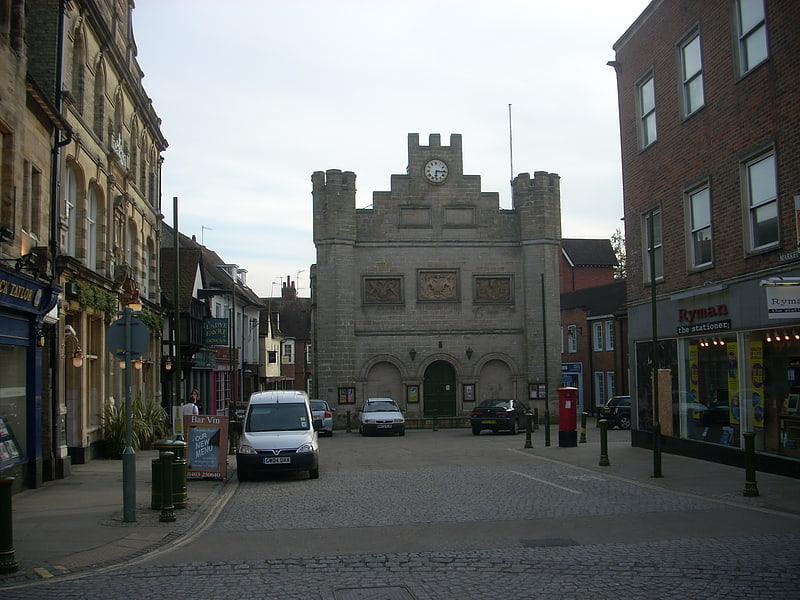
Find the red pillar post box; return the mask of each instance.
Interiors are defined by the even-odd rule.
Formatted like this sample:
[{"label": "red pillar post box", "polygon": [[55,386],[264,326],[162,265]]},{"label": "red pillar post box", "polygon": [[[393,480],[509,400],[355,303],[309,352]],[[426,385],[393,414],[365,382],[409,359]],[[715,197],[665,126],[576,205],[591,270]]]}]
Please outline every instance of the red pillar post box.
[{"label": "red pillar post box", "polygon": [[578,389],[573,387],[564,387],[557,390],[559,402],[559,447],[573,447],[577,446],[577,419]]}]

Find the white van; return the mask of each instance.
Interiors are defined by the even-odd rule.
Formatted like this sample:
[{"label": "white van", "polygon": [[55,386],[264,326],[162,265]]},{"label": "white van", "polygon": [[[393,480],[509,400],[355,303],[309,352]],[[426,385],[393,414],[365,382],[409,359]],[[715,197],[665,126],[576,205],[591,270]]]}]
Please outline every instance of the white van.
[{"label": "white van", "polygon": [[308,471],[311,479],[319,478],[318,432],[322,425],[321,419],[313,420],[309,399],[305,392],[290,390],[273,390],[253,393],[250,398],[244,421],[234,424],[233,430],[240,434],[237,447],[237,472],[239,481],[244,481],[257,472]]}]

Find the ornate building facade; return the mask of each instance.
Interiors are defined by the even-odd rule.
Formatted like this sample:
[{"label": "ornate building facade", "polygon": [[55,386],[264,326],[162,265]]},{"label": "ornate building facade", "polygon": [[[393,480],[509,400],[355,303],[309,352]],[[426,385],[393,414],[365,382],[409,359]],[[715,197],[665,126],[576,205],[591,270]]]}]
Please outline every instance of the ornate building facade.
[{"label": "ornate building facade", "polygon": [[[142,85],[143,74],[137,62],[132,27],[133,2],[126,0],[13,0],[1,2],[11,54],[3,45],[4,63],[28,98],[19,93],[14,99],[18,111],[29,110],[24,130],[8,119],[2,127],[12,161],[4,162],[3,185],[3,256],[26,257],[23,267],[35,266],[37,275],[53,289],[52,309],[36,321],[34,340],[40,349],[38,360],[31,354],[25,365],[25,423],[14,428],[25,431],[24,455],[20,463],[26,487],[69,474],[69,464],[84,462],[100,452],[103,440],[101,417],[107,403],[124,401],[123,377],[118,362],[109,352],[105,337],[120,308],[138,295],[144,306],[140,317],[150,329],[150,347],[142,355],[132,379],[133,394],[146,400],[159,398],[160,327],[161,317],[158,266],[161,154],[168,146],[160,131],[160,122]],[[21,57],[12,70],[8,58]],[[25,139],[24,144],[12,150],[13,142]]]},{"label": "ornate building facade", "polygon": [[312,300],[313,394],[339,408],[338,418],[343,418],[350,405],[354,409],[369,397],[393,397],[411,418],[464,417],[479,401],[508,396],[528,401],[542,413],[548,398],[555,408],[555,391],[560,382],[559,323],[560,184],[558,175],[542,172],[518,175],[513,182],[513,208],[500,210],[498,193],[481,191],[479,176],[463,174],[461,135],[451,135],[449,147],[442,145],[439,134],[430,135],[428,146],[420,146],[418,133],[408,135],[408,166],[406,175],[391,175],[391,191],[375,192],[371,208],[355,209],[355,173],[336,170],[313,173],[314,235],[318,259],[312,270]]}]

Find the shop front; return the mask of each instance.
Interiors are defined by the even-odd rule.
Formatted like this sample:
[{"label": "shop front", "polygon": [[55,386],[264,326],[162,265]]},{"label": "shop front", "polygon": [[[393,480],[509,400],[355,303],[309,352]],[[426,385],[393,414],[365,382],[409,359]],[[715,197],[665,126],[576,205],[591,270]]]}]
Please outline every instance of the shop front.
[{"label": "shop front", "polygon": [[[658,341],[654,351],[652,331],[652,307],[643,305],[629,312],[634,345],[636,405],[633,437],[635,445],[649,446],[652,442],[652,424],[657,413],[665,450],[737,465],[742,465],[743,433],[754,432],[760,469],[795,476],[800,472],[800,312],[800,287],[787,278],[781,280],[766,278],[737,284],[710,286],[700,291],[677,294],[657,304]],[[653,397],[654,372],[658,378],[658,401]]]},{"label": "shop front", "polygon": [[49,285],[15,270],[0,267],[0,477],[12,476],[18,479],[17,488],[39,486],[42,479],[42,410],[43,380],[42,357],[45,343],[44,318],[57,302],[58,291]]}]

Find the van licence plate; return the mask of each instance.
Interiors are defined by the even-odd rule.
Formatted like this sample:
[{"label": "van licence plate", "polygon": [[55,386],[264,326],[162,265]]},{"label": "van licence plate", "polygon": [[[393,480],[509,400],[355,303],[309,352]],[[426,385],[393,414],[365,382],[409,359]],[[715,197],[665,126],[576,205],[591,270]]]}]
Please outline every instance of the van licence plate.
[{"label": "van licence plate", "polygon": [[482,424],[497,424],[497,421],[495,420],[484,420],[483,419]]},{"label": "van licence plate", "polygon": [[286,464],[291,463],[291,457],[267,457],[263,459],[263,464]]},{"label": "van licence plate", "polygon": [[390,424],[379,424],[378,423],[377,428],[390,428],[393,426]]}]

